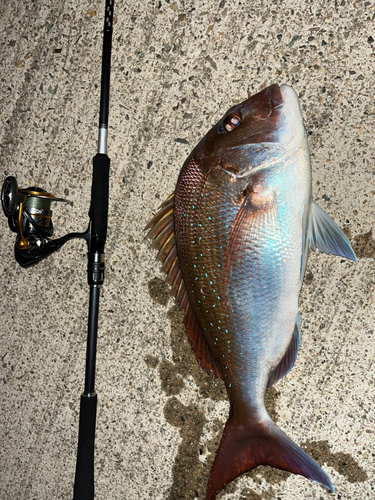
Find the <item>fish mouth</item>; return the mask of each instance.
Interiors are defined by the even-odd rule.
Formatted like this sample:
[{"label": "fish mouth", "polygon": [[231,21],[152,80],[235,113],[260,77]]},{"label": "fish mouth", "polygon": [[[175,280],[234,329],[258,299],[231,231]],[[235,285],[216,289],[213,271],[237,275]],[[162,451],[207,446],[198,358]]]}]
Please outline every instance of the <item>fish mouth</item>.
[{"label": "fish mouth", "polygon": [[283,103],[282,106],[282,110],[284,122],[279,131],[279,142],[284,145],[288,144],[294,148],[299,146],[305,135],[305,131],[303,123],[302,114],[297,94],[292,87],[285,84],[280,86],[280,92],[282,96]]},{"label": "fish mouth", "polygon": [[250,146],[256,144],[277,144],[286,147],[291,141],[297,137],[301,140],[304,130],[301,112],[297,95],[293,88],[285,84],[279,85],[273,84],[250,98],[241,105],[241,113],[247,129],[246,134],[246,143],[241,146]]},{"label": "fish mouth", "polygon": [[246,135],[240,143],[229,148],[235,156],[240,150],[246,154],[248,165],[236,173],[228,172],[231,176],[239,178],[244,177],[256,171],[267,168],[277,162],[282,161],[283,157],[291,154],[300,147],[306,136],[301,111],[297,94],[291,86],[274,84],[253,96],[243,103],[240,108],[246,130]]}]

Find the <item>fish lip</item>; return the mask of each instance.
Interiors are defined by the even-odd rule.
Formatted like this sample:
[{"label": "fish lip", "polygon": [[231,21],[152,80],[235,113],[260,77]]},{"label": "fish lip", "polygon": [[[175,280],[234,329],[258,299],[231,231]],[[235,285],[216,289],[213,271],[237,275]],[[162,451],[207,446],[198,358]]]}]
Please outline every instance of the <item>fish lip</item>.
[{"label": "fish lip", "polygon": [[284,114],[286,122],[280,137],[287,147],[288,143],[293,147],[297,143],[298,148],[306,134],[303,122],[301,106],[297,94],[291,86],[284,84],[280,88],[283,100],[283,106],[285,109]]},{"label": "fish lip", "polygon": [[[279,87],[276,83],[267,89],[272,106],[268,117],[272,115],[274,110],[278,110],[284,123],[278,132],[278,140],[274,141],[261,141],[257,142],[253,141],[235,146],[227,147],[229,149],[253,148],[268,145],[279,146],[286,150],[294,149],[296,142],[298,147],[302,141],[305,134],[305,130],[303,124],[302,114],[297,95],[293,88],[287,84],[283,84]],[[280,92],[281,100],[274,91],[276,86]],[[257,133],[248,138],[256,137]]]},{"label": "fish lip", "polygon": [[[257,171],[262,170],[282,161],[288,155],[290,155],[299,148],[305,139],[306,135],[305,129],[303,124],[302,113],[297,94],[292,87],[286,84],[279,86],[276,84],[269,87],[269,94],[272,105],[272,113],[274,109],[281,110],[282,118],[285,122],[279,134],[279,140],[276,142],[252,142],[228,148],[230,150],[247,149],[268,147],[277,148],[284,151],[282,155],[263,163],[256,167],[248,167],[236,173],[232,171],[228,171],[223,167],[219,167],[231,177],[239,179],[251,174]],[[276,85],[281,95],[281,99],[277,99],[276,93],[270,90],[276,90]]]},{"label": "fish lip", "polygon": [[272,106],[272,110],[280,108],[283,104],[283,95],[281,91],[281,88],[284,84],[281,87],[277,84],[275,84],[268,87],[268,92]]}]

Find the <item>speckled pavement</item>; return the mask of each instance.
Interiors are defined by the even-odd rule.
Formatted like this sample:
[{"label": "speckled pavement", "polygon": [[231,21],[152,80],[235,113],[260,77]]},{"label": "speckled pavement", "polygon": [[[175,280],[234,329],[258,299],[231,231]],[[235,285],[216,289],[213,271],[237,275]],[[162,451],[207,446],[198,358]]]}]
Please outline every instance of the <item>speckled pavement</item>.
[{"label": "speckled pavement", "polygon": [[[278,425],[325,469],[336,485],[335,495],[299,476],[261,467],[231,483],[217,498],[223,500],[375,499],[374,272],[375,155],[374,130],[375,5],[373,1],[178,1],[116,1],[108,150],[111,161],[109,229],[106,250],[107,272],[101,300],[97,368],[96,498],[101,500],[204,499],[207,479],[229,408],[223,384],[206,376],[196,363],[185,338],[181,320],[142,229],[164,199],[173,191],[180,167],[192,148],[227,108],[272,83],[290,83],[300,96],[311,152],[314,198],[346,231],[358,256],[358,265],[322,254],[311,254],[301,298],[302,344],[294,369],[267,394],[267,405]],[[14,237],[0,213],[1,298],[0,500],[47,500],[72,498],[78,432],[79,398],[83,388],[88,299],[85,243],[73,241],[37,266],[24,271],[13,258]],[[72,201],[74,206],[54,205],[55,236],[86,229],[91,181],[91,160],[96,151],[104,1],[8,0],[0,3],[1,183],[7,175],[16,175],[20,188],[36,185]]]}]

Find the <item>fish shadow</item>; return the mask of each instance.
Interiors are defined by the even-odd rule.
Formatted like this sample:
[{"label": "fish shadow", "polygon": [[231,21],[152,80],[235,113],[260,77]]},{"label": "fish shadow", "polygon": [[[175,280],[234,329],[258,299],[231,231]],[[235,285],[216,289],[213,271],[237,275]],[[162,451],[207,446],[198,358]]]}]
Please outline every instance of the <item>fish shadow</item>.
[{"label": "fish shadow", "polygon": [[[215,401],[227,400],[225,386],[222,380],[206,374],[198,364],[188,342],[183,321],[184,316],[176,306],[172,306],[167,313],[171,326],[171,334],[172,362],[166,359],[159,361],[155,356],[147,356],[145,360],[148,366],[153,369],[158,369],[163,391],[169,397],[164,408],[164,416],[169,424],[179,429],[181,440],[176,456],[173,468],[173,481],[168,494],[168,500],[204,499],[210,470],[216,455],[224,428],[224,422],[218,419],[213,422],[211,430],[213,437],[206,443],[204,451],[200,442],[204,432],[204,426],[208,422],[204,412],[194,403],[184,405],[176,398],[186,386],[186,379],[192,376],[202,398],[209,398]],[[327,441],[306,441],[300,445],[318,464],[330,466],[352,483],[363,482],[369,478],[366,473],[352,456],[341,452],[333,453]],[[244,475],[257,483],[263,479],[270,486],[260,495],[247,487],[242,489],[241,499],[252,500],[272,500],[277,498],[277,489],[272,487],[286,481],[291,473],[266,466],[260,466]],[[149,283],[150,296],[161,305],[167,305],[170,296],[168,286],[160,278],[155,278]],[[278,420],[277,409],[277,399],[280,393],[272,386],[266,393],[265,402],[268,413],[276,424]],[[217,500],[226,494],[237,491],[239,477],[226,486],[217,496]]]}]

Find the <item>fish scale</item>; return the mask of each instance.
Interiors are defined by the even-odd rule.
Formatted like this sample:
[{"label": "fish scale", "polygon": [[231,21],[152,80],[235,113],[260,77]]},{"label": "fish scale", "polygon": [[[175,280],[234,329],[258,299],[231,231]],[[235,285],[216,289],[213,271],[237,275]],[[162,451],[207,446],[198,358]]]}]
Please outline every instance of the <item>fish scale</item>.
[{"label": "fish scale", "polygon": [[333,492],[334,487],[327,474],[272,421],[265,408],[264,399],[266,389],[287,374],[295,362],[301,338],[298,299],[305,269],[309,247],[356,261],[350,242],[329,216],[311,200],[311,171],[306,135],[296,94],[291,87],[273,85],[240,104],[231,108],[195,148],[182,167],[174,194],[167,199],[147,226],[173,294],[180,309],[185,312],[184,322],[189,341],[198,361],[205,370],[223,378],[230,402],[230,412],[210,475],[206,499],[213,500],[217,492],[237,476],[262,464],[299,474],[315,481]]},{"label": "fish scale", "polygon": [[[249,418],[257,413],[264,414],[264,395],[270,371],[277,366],[290,343],[298,310],[299,274],[299,256],[289,250],[291,240],[302,241],[302,223],[294,234],[290,232],[288,221],[292,215],[282,213],[277,206],[267,211],[255,211],[256,215],[247,226],[247,234],[241,244],[241,254],[236,261],[237,265],[229,271],[227,294],[233,325],[233,329],[236,333],[236,342],[240,344],[244,352],[241,361],[235,363],[235,378],[243,377],[240,389],[240,395],[233,395],[234,405],[240,399]],[[282,194],[278,191],[278,200]],[[289,233],[289,239],[283,236]]]},{"label": "fish scale", "polygon": [[[224,184],[222,192],[211,188],[210,182],[205,175],[195,176],[195,163],[191,162],[181,174],[175,196],[178,201],[175,206],[175,230],[179,259],[190,303],[197,317],[199,317],[203,332],[213,353],[219,359],[225,380],[227,380],[227,365],[221,362],[231,338],[229,333],[230,325],[229,313],[223,300],[224,296],[224,291],[222,287],[225,253],[229,238],[232,223],[240,207],[233,204],[229,198],[229,191]],[[190,179],[187,184],[184,179]],[[192,208],[196,203],[197,209]]]}]

